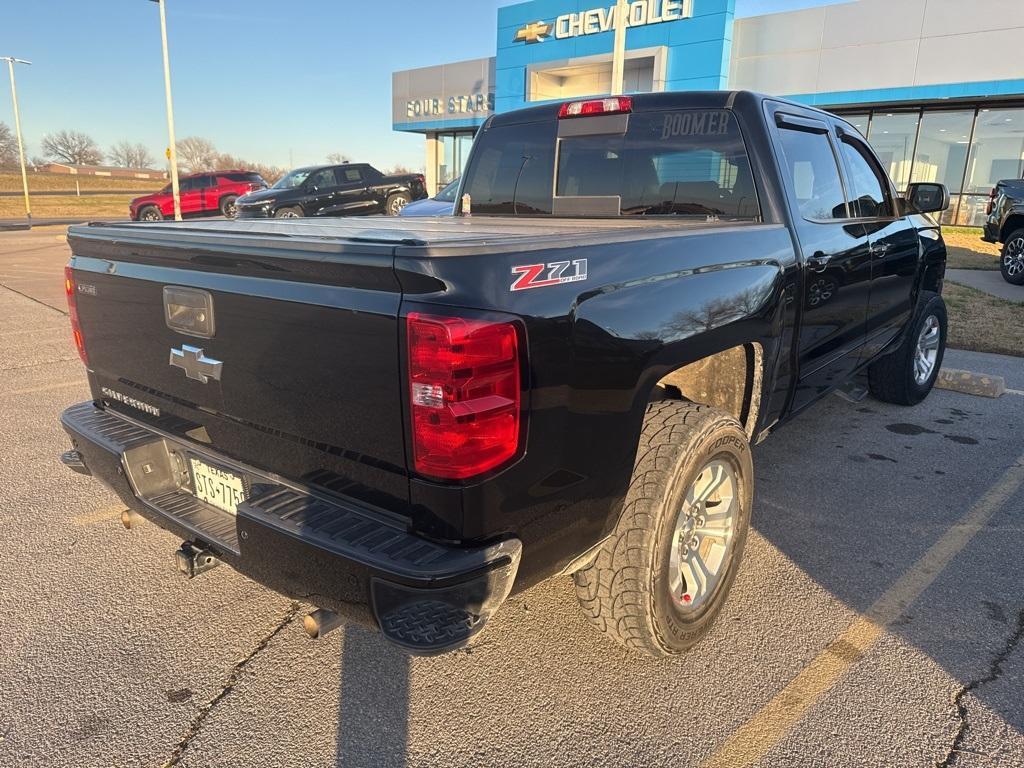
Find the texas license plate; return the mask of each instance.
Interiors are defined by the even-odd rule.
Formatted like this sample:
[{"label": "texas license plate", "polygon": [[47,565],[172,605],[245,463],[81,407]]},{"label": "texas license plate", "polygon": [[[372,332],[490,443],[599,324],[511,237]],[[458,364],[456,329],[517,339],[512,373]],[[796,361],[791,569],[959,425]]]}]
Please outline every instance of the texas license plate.
[{"label": "texas license plate", "polygon": [[196,498],[231,514],[236,514],[238,504],[246,499],[243,480],[241,476],[210,465],[196,458],[190,458]]}]

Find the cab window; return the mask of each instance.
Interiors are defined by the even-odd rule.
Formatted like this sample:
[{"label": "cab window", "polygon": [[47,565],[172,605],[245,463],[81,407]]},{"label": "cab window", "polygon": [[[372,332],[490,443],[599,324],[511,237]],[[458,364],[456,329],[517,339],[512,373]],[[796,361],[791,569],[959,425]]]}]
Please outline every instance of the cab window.
[{"label": "cab window", "polygon": [[841,220],[848,218],[847,204],[837,160],[827,133],[786,127],[780,127],[779,134],[784,156],[783,171],[788,177],[801,217],[811,221]]},{"label": "cab window", "polygon": [[319,189],[324,189],[333,187],[337,185],[335,174],[335,169],[331,168],[324,168],[313,173],[309,178],[307,186]]},{"label": "cab window", "polygon": [[842,154],[846,164],[848,188],[847,192],[851,215],[856,218],[884,218],[893,216],[893,207],[888,184],[881,175],[881,171],[868,155],[866,149],[858,141],[851,139],[843,139],[840,144]]}]

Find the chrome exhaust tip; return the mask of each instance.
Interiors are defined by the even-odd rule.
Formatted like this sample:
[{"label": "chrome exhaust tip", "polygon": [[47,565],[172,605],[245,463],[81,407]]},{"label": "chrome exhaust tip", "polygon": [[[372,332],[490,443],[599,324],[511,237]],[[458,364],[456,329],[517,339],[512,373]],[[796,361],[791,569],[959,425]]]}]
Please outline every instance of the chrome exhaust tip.
[{"label": "chrome exhaust tip", "polygon": [[343,623],[343,619],[337,614],[332,611],[325,609],[317,609],[304,617],[303,622],[303,626],[308,636],[312,639],[317,639],[337,628]]},{"label": "chrome exhaust tip", "polygon": [[121,511],[120,520],[125,529],[130,530],[137,527],[143,523],[145,519],[135,511],[128,509]]}]

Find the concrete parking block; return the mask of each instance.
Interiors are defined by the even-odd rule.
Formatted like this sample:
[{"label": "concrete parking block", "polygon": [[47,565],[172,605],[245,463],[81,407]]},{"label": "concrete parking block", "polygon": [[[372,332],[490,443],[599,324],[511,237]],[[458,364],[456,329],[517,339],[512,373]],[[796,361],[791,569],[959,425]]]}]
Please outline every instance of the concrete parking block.
[{"label": "concrete parking block", "polygon": [[1006,389],[1005,381],[1002,377],[949,368],[942,368],[934,386],[940,389],[944,389],[983,397],[998,398],[1002,396]]}]

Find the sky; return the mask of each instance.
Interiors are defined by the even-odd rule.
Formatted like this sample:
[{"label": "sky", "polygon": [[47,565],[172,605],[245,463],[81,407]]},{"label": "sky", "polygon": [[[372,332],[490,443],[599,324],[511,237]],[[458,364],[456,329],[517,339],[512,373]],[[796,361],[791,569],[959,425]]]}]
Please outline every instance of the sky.
[{"label": "sky", "polygon": [[[166,0],[176,134],[178,139],[194,135],[211,139],[219,150],[257,162],[287,167],[323,161],[328,153],[337,152],[384,169],[399,165],[421,169],[424,163],[423,137],[394,131],[391,126],[391,72],[495,54],[496,9],[512,0]],[[92,135],[104,151],[122,139],[145,144],[160,159],[167,144],[158,8],[146,0],[0,0],[0,53],[32,61],[32,66],[19,66],[16,75],[27,156],[40,155],[42,135],[65,128]],[[831,3],[838,0],[735,0],[739,17]],[[5,71],[0,82],[0,120],[13,128],[13,113]]]}]

